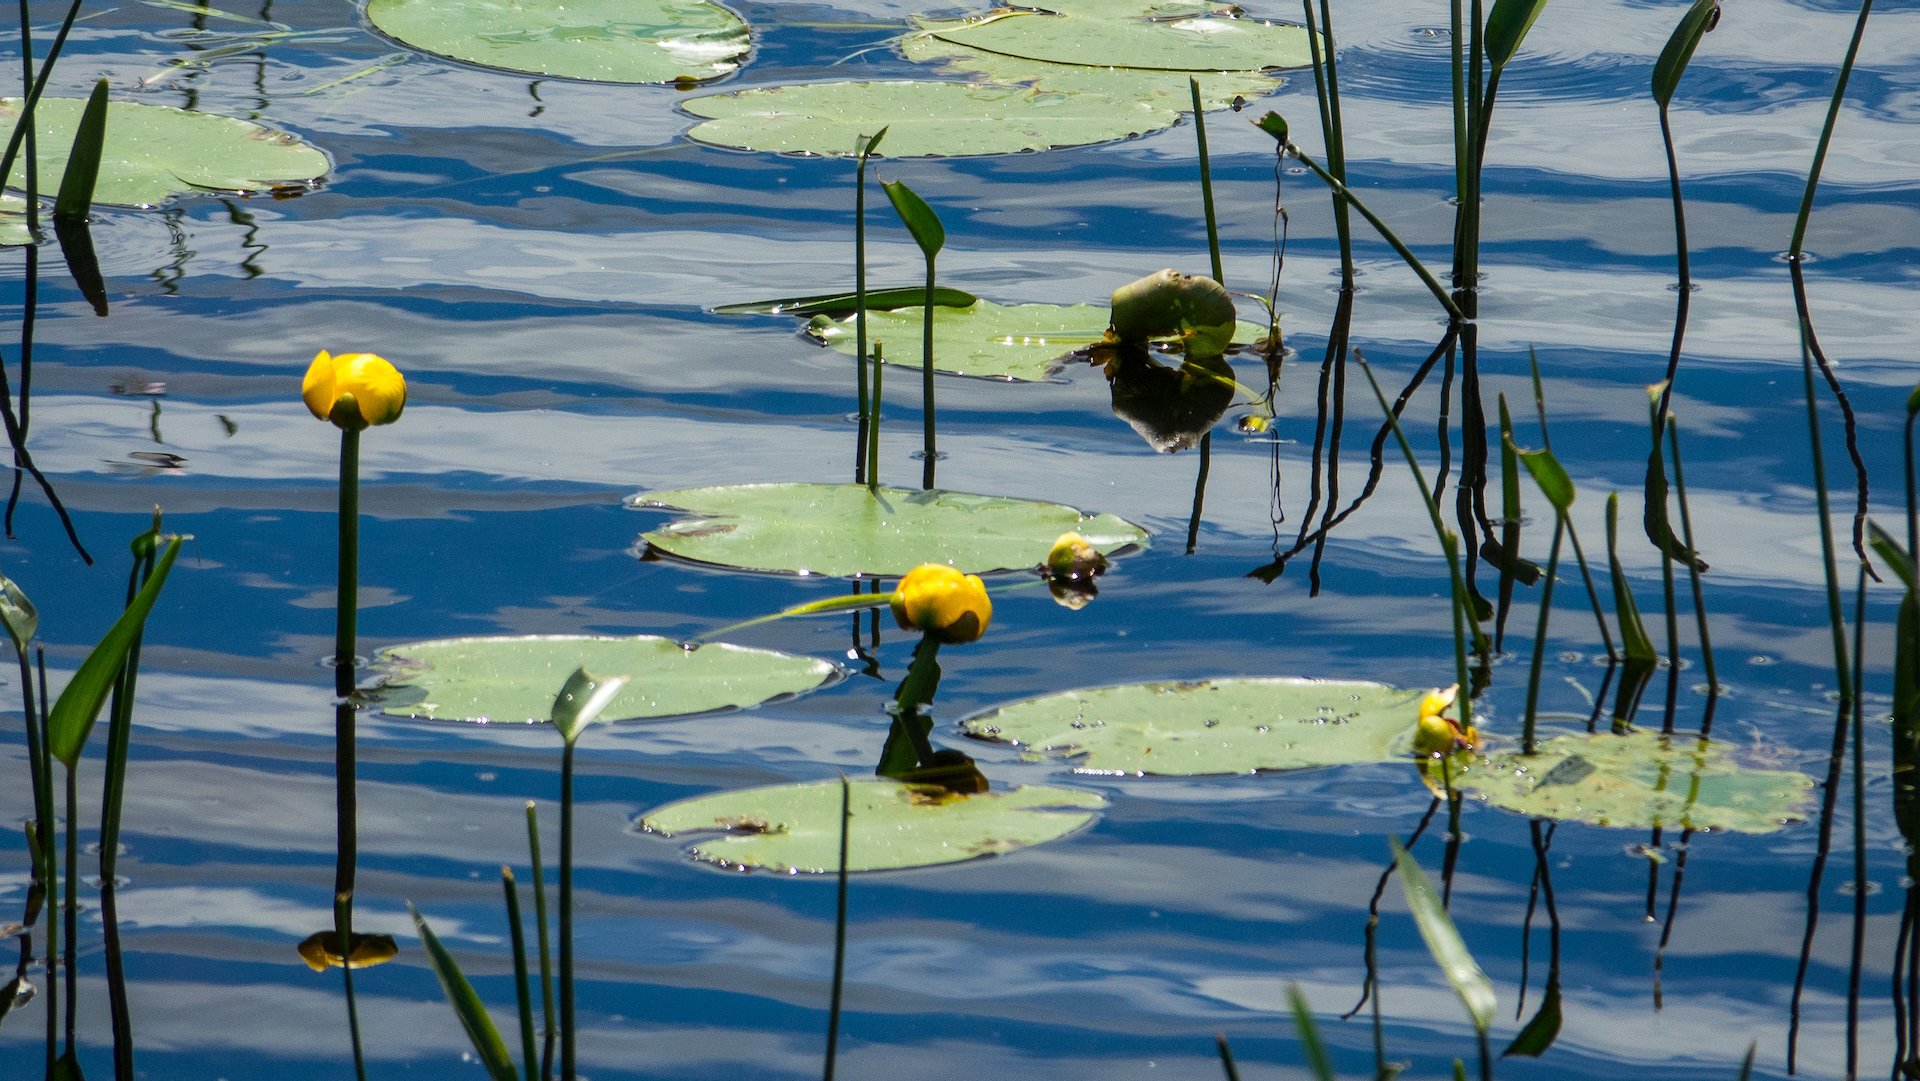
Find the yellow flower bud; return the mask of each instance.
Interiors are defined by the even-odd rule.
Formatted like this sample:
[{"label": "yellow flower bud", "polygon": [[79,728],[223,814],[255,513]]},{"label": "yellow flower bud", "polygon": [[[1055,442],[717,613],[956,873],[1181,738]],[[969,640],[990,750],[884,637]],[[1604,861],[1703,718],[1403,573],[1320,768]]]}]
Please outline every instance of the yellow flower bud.
[{"label": "yellow flower bud", "polygon": [[1085,538],[1076,532],[1069,531],[1057,538],[1047,556],[1045,567],[1048,576],[1057,580],[1070,580],[1089,579],[1105,572],[1108,560]]},{"label": "yellow flower bud", "polygon": [[1422,757],[1432,757],[1450,754],[1457,749],[1471,749],[1478,746],[1477,733],[1470,729],[1462,731],[1457,721],[1444,715],[1454,704],[1458,695],[1458,684],[1446,688],[1433,691],[1425,695],[1420,702],[1418,722],[1413,739],[1413,748],[1416,755]]},{"label": "yellow flower bud", "polygon": [[964,574],[952,566],[940,564],[922,564],[904,575],[889,604],[897,622],[903,629],[923,631],[943,643],[956,644],[974,641],[985,633],[991,620],[991,602],[979,576]]},{"label": "yellow flower bud", "polygon": [[319,419],[329,421],[344,430],[355,431],[396,421],[405,407],[406,389],[404,377],[391,363],[372,353],[355,353],[333,356],[323,350],[316,355],[303,380],[302,397],[309,410]]}]

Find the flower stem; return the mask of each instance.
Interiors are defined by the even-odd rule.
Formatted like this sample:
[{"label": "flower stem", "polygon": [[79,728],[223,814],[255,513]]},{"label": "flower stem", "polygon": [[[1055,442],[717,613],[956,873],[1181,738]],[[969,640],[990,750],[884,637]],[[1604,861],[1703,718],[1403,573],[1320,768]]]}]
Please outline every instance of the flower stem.
[{"label": "flower stem", "polygon": [[366,1077],[352,977],[352,911],[357,859],[357,781],[355,735],[356,716],[351,697],[355,684],[359,494],[359,431],[343,429],[339,469],[338,553],[335,650],[334,654],[336,755],[336,839],[337,855],[334,900],[335,929],[348,1001],[348,1014],[356,1078]]}]

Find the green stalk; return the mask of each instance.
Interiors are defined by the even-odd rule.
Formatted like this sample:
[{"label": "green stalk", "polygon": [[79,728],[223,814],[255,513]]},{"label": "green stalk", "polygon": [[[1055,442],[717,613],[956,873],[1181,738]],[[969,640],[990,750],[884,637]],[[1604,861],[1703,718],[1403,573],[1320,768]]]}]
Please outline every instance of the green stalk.
[{"label": "green stalk", "polygon": [[1490,644],[1477,620],[1469,621],[1465,618],[1468,594],[1459,561],[1459,537],[1444,526],[1432,493],[1417,458],[1368,363],[1357,351],[1354,356],[1360,365],[1414,476],[1433,528],[1447,556],[1453,610],[1456,680],[1461,690],[1457,703],[1462,730],[1472,727],[1472,695],[1467,663],[1467,629],[1470,624],[1474,649],[1484,656],[1491,656]]},{"label": "green stalk", "polygon": [[1194,118],[1200,174],[1200,180],[1212,275],[1215,281],[1224,285],[1224,280],[1212,182],[1206,127],[1197,78],[1190,75],[1189,86]]},{"label": "green stalk", "polygon": [[64,965],[66,974],[64,1046],[63,1057],[74,1056],[77,1004],[77,919],[78,907],[77,886],[78,844],[77,785],[78,767],[76,763],[65,768],[65,864],[67,868],[64,911],[65,939]]},{"label": "green stalk", "polygon": [[549,942],[548,910],[535,802],[529,800],[525,806],[537,930],[543,1021],[542,1031],[541,1078],[551,1081],[555,1031],[555,1008]]},{"label": "green stalk", "polygon": [[[136,691],[143,630],[136,630],[115,686],[110,709],[108,744],[99,845],[100,896],[114,1067],[117,1081],[133,1081],[136,1075],[131,1021],[117,917],[116,869],[131,733],[131,714]],[[153,529],[136,538],[133,544],[136,557],[129,576],[126,605],[131,608],[140,589],[153,573],[160,523],[157,511]]]},{"label": "green stalk", "polygon": [[1279,141],[1285,151],[1293,156],[1329,186],[1337,198],[1351,204],[1411,268],[1452,318],[1463,324],[1470,322],[1452,297],[1388,226],[1340,181],[1289,140],[1284,119],[1273,113],[1269,113],[1257,123]]},{"label": "green stalk", "polygon": [[923,400],[923,490],[934,488],[936,463],[938,455],[935,436],[935,386],[933,331],[936,254],[929,250],[926,254],[926,272],[925,299],[923,305],[923,348],[922,352]]},{"label": "green stalk", "polygon": [[865,179],[868,160],[889,129],[884,128],[869,139],[857,139],[855,240],[856,244],[856,341],[857,407],[859,422],[855,469],[855,484],[862,483],[868,460],[867,440],[870,421],[867,382],[867,335],[868,331],[866,275],[865,214]]},{"label": "green stalk", "polygon": [[866,473],[866,483],[871,491],[877,491],[879,484],[879,443],[881,415],[883,374],[885,363],[883,357],[883,343],[876,341],[873,345],[873,366],[872,401],[869,411],[869,422],[867,448],[868,461]]},{"label": "green stalk", "polygon": [[[54,801],[51,768],[51,736],[48,726],[44,647],[36,649],[38,684],[42,708],[37,719],[29,717],[29,723],[39,725],[42,758],[39,766],[43,781],[38,827],[46,879],[45,885],[47,1014],[45,1046],[46,1077],[53,1078],[56,1062],[56,1050],[60,1019],[59,928],[60,866],[54,831]],[[69,864],[67,869],[70,876],[74,870]]]},{"label": "green stalk", "polygon": [[357,576],[359,529],[359,431],[342,429],[339,467],[338,551],[335,649],[336,825],[337,854],[334,899],[335,928],[348,1006],[350,1033],[356,1078],[365,1081],[365,1064],[353,980],[351,943],[357,855],[357,759],[355,739],[356,714],[351,697],[354,690],[357,625]]},{"label": "green stalk", "polygon": [[565,1081],[576,1079],[576,1051],[572,877],[573,843],[573,788],[574,740],[568,739],[564,745],[562,766],[559,877],[559,915],[558,919],[561,1062],[559,1076]]},{"label": "green stalk", "polygon": [[[1302,0],[1312,60],[1329,172],[1344,185],[1347,179],[1335,43],[1329,0],[1320,0],[1320,16],[1316,22],[1312,0]],[[1341,289],[1352,289],[1354,282],[1350,218],[1347,205],[1336,197],[1333,201],[1335,225],[1341,261]]]},{"label": "green stalk", "polygon": [[1863,0],[1852,36],[1841,66],[1813,158],[1789,247],[1789,259],[1797,263],[1802,255],[1805,236],[1820,178],[1849,80],[1861,45],[1872,5],[1872,0]]},{"label": "green stalk", "polygon": [[1535,734],[1538,698],[1552,599],[1565,524],[1565,516],[1557,514],[1540,601],[1532,658],[1530,664],[1522,738],[1524,754],[1533,755],[1536,749]]},{"label": "green stalk", "polygon": [[516,883],[510,867],[502,865],[501,874],[509,924],[525,1081],[537,1081],[539,1065],[535,1050],[533,1013],[524,930]]},{"label": "green stalk", "polygon": [[[1689,563],[1689,578],[1703,663],[1710,695],[1719,695],[1721,688],[1717,676],[1700,573],[1696,567]],[[1683,540],[1689,550],[1695,550],[1695,542],[1686,495],[1677,432],[1677,423],[1669,420],[1669,443],[1673,465],[1676,500],[1682,526]]]}]

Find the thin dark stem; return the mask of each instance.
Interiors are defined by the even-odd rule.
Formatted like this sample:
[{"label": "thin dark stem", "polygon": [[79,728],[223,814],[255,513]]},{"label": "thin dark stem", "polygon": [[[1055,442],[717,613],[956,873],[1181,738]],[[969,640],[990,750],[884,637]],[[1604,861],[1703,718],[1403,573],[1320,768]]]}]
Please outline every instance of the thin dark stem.
[{"label": "thin dark stem", "polygon": [[575,1015],[573,906],[573,792],[574,743],[568,740],[563,751],[561,786],[561,826],[560,830],[558,934],[561,1059],[559,1076],[565,1081],[573,1081],[577,1074]]},{"label": "thin dark stem", "polygon": [[516,1000],[522,1047],[522,1057],[525,1081],[537,1081],[540,1063],[536,1054],[529,971],[523,923],[517,889],[511,867],[502,865],[501,874],[509,925],[515,984]]},{"label": "thin dark stem", "polygon": [[69,766],[65,772],[65,863],[67,871],[63,909],[64,917],[65,1022],[63,1055],[74,1054],[76,1030],[77,994],[77,917],[79,904],[77,895],[78,861],[77,766]]},{"label": "thin dark stem", "polygon": [[926,274],[923,327],[923,489],[931,490],[934,486],[937,455],[935,431],[934,325],[935,257],[929,253],[926,260]]},{"label": "thin dark stem", "polygon": [[556,1029],[548,912],[540,838],[535,803],[530,800],[525,807],[535,908],[542,1003],[542,1049],[540,1061],[541,1078],[551,1081],[552,1075]]},{"label": "thin dark stem", "polygon": [[1199,463],[1195,483],[1185,553],[1191,556],[1197,549],[1198,533],[1201,525],[1205,492],[1210,468],[1210,455],[1211,430],[1202,435],[1198,448]]}]

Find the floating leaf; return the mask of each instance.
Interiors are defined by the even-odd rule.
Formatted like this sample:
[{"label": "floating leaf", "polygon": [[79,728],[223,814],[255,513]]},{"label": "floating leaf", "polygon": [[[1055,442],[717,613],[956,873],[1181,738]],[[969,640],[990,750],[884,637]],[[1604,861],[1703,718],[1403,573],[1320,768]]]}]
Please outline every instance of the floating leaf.
[{"label": "floating leaf", "polygon": [[[1058,370],[1071,352],[1102,340],[1109,319],[1106,309],[1091,304],[1067,305],[1032,304],[1004,305],[982,300],[963,308],[936,307],[934,322],[935,370],[951,374],[1018,381],[1042,381]],[[924,310],[919,304],[890,311],[868,311],[869,338],[885,342],[906,343],[919,340]],[[806,329],[811,336],[851,357],[855,348],[854,317],[837,319],[823,315],[814,317]],[[894,349],[887,363],[920,368],[918,349]]]},{"label": "floating leaf", "polygon": [[1184,73],[1264,70],[1307,66],[1312,61],[1307,29],[1236,16],[1217,10],[1205,10],[1182,17],[1168,18],[1159,0],[1066,2],[1053,1],[1043,10],[998,10],[984,17],[942,21],[920,20],[923,34],[977,51],[1054,64],[1084,67],[1111,67]]},{"label": "floating leaf", "polygon": [[[328,173],[330,164],[325,154],[293,135],[246,120],[131,102],[110,102],[107,107],[107,134],[93,196],[94,203],[151,207],[177,195],[199,191],[239,193],[305,191]],[[56,189],[62,181],[69,148],[87,102],[77,99],[41,98],[35,109],[41,190]],[[20,98],[0,98],[0,130],[19,122]],[[24,161],[18,161],[6,182],[11,189],[24,187]]]},{"label": "floating leaf", "polygon": [[1399,689],[1376,683],[1293,678],[1249,678],[1143,683],[1064,692],[1015,703],[968,719],[960,726],[967,735],[1073,759],[1076,772],[1105,774],[1214,775],[1384,761],[1396,757],[1408,744],[1418,716],[1419,691]]},{"label": "floating leaf", "polygon": [[939,157],[1018,153],[1120,140],[1172,126],[1179,114],[1174,109],[1094,92],[1047,92],[1020,86],[905,80],[900,81],[815,83],[756,88],[687,99],[682,107],[705,120],[688,133],[692,139],[714,145],[769,152],[849,157],[856,139],[883,126],[890,128],[883,157]]},{"label": "floating leaf", "polygon": [[501,70],[594,81],[630,83],[670,83],[711,80],[735,72],[752,46],[748,26],[737,14],[709,0],[466,0],[452,5],[436,0],[368,0],[367,18],[383,33],[422,51]]},{"label": "floating leaf", "polygon": [[1190,108],[1189,78],[1199,82],[1203,109],[1219,110],[1231,107],[1236,100],[1262,99],[1282,85],[1282,77],[1261,71],[1186,72],[1098,66],[1071,66],[975,50],[925,33],[909,34],[899,45],[907,60],[938,65],[939,72],[1002,84],[1023,84],[1048,92],[1094,93],[1142,102],[1180,112]]},{"label": "floating leaf", "polygon": [[[958,794],[939,786],[874,779],[848,783],[847,864],[848,871],[886,870],[954,863],[1002,853],[1059,838],[1088,824],[1106,803],[1098,794],[1069,788],[1028,786],[1001,792]],[[718,793],[663,806],[640,819],[641,830],[668,835],[705,831],[725,831],[723,836],[696,844],[689,852],[695,859],[728,867],[773,869],[790,873],[833,873],[839,868],[843,781],[763,787]]]},{"label": "floating leaf", "polygon": [[1669,736],[1649,731],[1633,731],[1623,734],[1565,734],[1541,742],[1532,757],[1513,752],[1478,757],[1452,777],[1457,787],[1474,791],[1489,804],[1520,814],[1618,828],[1676,827],[1756,833],[1772,832],[1800,818],[1813,782],[1800,772],[1757,768],[1740,764],[1728,747],[1684,734]]},{"label": "floating leaf", "polygon": [[832,576],[901,575],[924,562],[948,563],[972,574],[1037,567],[1061,532],[1076,530],[1104,554],[1148,542],[1146,531],[1112,515],[1090,515],[1063,505],[939,490],[927,491],[857,485],[789,483],[687,489],[635,495],[626,504],[636,509],[675,509],[689,515],[641,536],[653,548],[684,559],[742,569]]},{"label": "floating leaf", "polygon": [[657,719],[756,706],[768,701],[811,691],[833,679],[838,669],[823,660],[717,642],[689,649],[670,639],[649,635],[618,637],[547,635],[453,638],[399,645],[380,651],[374,663],[385,670],[385,683],[371,694],[373,705],[390,714],[420,719],[470,721],[484,723],[547,723],[555,709],[555,693],[576,669],[587,667],[605,681],[623,675],[630,682],[604,709],[601,718],[607,721]]}]

